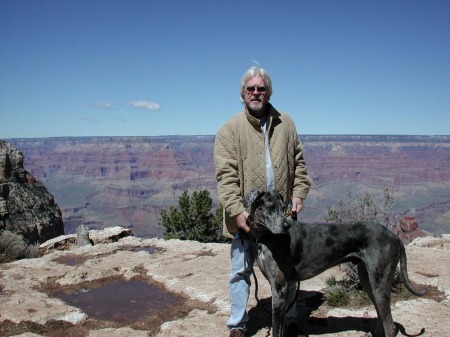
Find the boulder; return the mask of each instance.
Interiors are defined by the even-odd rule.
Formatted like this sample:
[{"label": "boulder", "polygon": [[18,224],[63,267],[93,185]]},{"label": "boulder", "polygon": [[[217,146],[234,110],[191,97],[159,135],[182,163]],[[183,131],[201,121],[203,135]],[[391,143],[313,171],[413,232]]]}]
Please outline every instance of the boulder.
[{"label": "boulder", "polygon": [[401,218],[398,222],[398,227],[392,229],[392,231],[399,236],[401,240],[405,243],[410,243],[415,239],[421,237],[427,237],[426,233],[419,229],[418,222],[414,215],[408,215]]},{"label": "boulder", "polygon": [[[39,255],[42,256],[50,253],[56,250],[71,250],[75,248],[90,245],[94,245],[110,243],[119,241],[122,238],[133,235],[130,229],[118,226],[107,228],[103,230],[90,230],[85,226],[83,225],[78,227],[77,232],[84,232],[81,236],[82,242],[79,243],[80,235],[76,234],[62,235],[45,242],[39,246]],[[86,243],[86,237],[90,240]]]}]

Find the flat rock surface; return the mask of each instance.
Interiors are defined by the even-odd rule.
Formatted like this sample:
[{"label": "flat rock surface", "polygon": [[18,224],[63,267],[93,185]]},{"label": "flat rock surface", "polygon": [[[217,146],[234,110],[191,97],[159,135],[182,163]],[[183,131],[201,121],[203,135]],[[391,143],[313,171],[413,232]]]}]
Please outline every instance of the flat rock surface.
[{"label": "flat rock surface", "polygon": [[[207,244],[191,241],[152,239],[142,239],[134,237],[125,237],[113,243],[74,248],[69,251],[55,251],[37,259],[28,259],[0,265],[0,336],[36,337],[41,336],[135,337],[148,336],[166,337],[183,336],[229,336],[225,323],[229,314],[230,306],[228,296],[229,244]],[[192,302],[178,317],[171,319],[164,309],[159,314],[161,321],[143,320],[137,323],[97,322],[80,308],[71,305],[51,295],[50,288],[83,288],[86,284],[115,279],[133,280],[137,278],[144,279],[163,285],[169,292],[183,295],[185,299]],[[448,298],[438,302],[432,299],[414,297],[410,300],[396,302],[392,307],[394,319],[409,334],[413,335],[425,328],[424,336],[437,337],[450,336],[450,241],[447,236],[429,244],[422,244],[426,238],[417,239],[407,247],[409,276],[412,282],[437,286]],[[306,322],[306,329],[310,336],[333,337],[339,336],[360,337],[374,324],[375,310],[371,307],[354,310],[344,309],[322,309],[317,301],[328,277],[340,275],[340,271],[335,268],[301,284],[302,291],[298,303],[300,322]],[[270,315],[261,308],[270,305],[270,291],[268,283],[255,267],[259,285],[258,293],[262,303],[257,308],[254,296],[254,284],[248,307],[250,316],[249,329],[246,336],[271,336]],[[308,313],[309,318],[300,317],[302,313]],[[110,295],[120,297],[124,294],[118,293]]]}]

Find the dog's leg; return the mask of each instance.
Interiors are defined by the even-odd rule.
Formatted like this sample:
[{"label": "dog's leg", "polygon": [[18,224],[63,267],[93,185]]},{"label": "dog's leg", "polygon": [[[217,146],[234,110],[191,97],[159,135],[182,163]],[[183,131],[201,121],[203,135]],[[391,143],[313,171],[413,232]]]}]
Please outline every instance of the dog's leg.
[{"label": "dog's leg", "polygon": [[272,296],[272,337],[285,337],[286,319],[286,315],[288,288],[288,284],[285,279],[284,275],[281,271],[277,263],[274,259],[270,250],[263,244],[262,247],[258,254],[257,262],[262,272],[269,282],[270,284]]},{"label": "dog's leg", "polygon": [[391,289],[394,277],[398,259],[389,260],[387,257],[381,257],[372,265],[358,268],[360,274],[369,281],[370,289],[367,291],[372,294],[372,299],[378,315],[377,328],[375,332],[375,336],[380,337],[394,337],[396,333],[396,328],[392,317],[390,305],[391,299]]},{"label": "dog's leg", "polygon": [[377,322],[376,329],[374,335],[375,336],[383,336],[384,331],[383,330],[383,326],[382,322],[380,318],[381,317],[379,312],[378,307],[374,298],[369,280],[369,276],[368,275],[367,270],[363,262],[360,262],[357,266],[358,275],[361,285],[363,289],[366,293],[371,301],[374,305],[377,313]]},{"label": "dog's leg", "polygon": [[286,321],[286,316],[288,288],[288,284],[284,280],[284,276],[278,275],[277,279],[271,284],[272,292],[272,335],[275,337],[285,337]]}]

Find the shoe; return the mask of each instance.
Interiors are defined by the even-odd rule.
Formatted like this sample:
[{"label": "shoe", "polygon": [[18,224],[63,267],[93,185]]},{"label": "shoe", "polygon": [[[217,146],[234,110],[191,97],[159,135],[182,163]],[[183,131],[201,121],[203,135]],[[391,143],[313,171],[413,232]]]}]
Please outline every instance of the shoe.
[{"label": "shoe", "polygon": [[240,328],[235,328],[237,329],[232,329],[230,332],[229,337],[244,337],[245,335],[245,334],[244,330]]}]

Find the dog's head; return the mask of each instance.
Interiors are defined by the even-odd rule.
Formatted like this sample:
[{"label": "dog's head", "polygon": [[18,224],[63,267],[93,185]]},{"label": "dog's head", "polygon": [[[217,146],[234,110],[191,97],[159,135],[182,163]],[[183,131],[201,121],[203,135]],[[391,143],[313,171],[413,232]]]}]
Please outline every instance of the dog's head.
[{"label": "dog's head", "polygon": [[254,223],[252,230],[262,232],[260,231],[268,230],[273,234],[283,234],[287,233],[291,225],[284,213],[284,204],[282,196],[277,192],[272,191],[270,192],[266,192],[259,190],[254,190],[246,195],[244,198],[244,207],[250,208],[250,215]]}]

